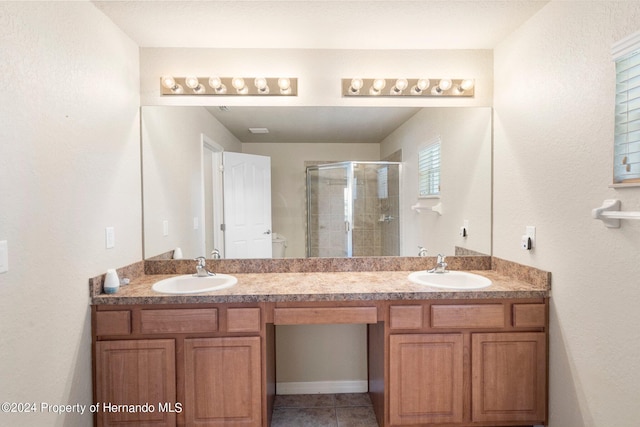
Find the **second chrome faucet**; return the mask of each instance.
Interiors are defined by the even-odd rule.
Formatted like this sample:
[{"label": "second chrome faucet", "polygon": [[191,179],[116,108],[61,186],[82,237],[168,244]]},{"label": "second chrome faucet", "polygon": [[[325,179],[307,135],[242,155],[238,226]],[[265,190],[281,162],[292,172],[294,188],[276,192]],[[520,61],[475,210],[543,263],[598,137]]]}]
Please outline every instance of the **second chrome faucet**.
[{"label": "second chrome faucet", "polygon": [[208,271],[206,267],[206,258],[201,256],[194,259],[197,262],[196,267],[196,274],[194,274],[194,277],[206,277],[213,276],[216,274],[215,273]]},{"label": "second chrome faucet", "polygon": [[430,273],[436,273],[440,274],[445,273],[447,272],[446,267],[449,265],[445,262],[446,256],[442,254],[438,254],[437,257],[436,266],[432,269],[427,271]]}]

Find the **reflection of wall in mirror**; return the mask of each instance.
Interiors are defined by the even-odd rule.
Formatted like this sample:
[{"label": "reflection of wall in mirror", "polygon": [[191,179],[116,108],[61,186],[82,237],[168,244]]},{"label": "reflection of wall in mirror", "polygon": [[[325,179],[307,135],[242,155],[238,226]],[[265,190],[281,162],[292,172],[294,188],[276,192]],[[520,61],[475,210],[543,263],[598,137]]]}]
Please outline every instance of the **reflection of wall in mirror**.
[{"label": "reflection of wall in mirror", "polygon": [[331,161],[360,160],[372,161],[379,160],[379,144],[371,143],[329,143],[243,143],[243,150],[247,153],[269,156],[272,160],[272,223],[274,232],[287,237],[287,245],[286,258],[306,257],[306,251],[306,167],[305,162],[314,160]]},{"label": "reflection of wall in mirror", "polygon": [[[141,117],[144,219],[144,248],[145,258],[156,256],[180,247],[185,258],[193,258],[204,255],[204,235],[201,230],[205,225],[203,199],[201,159],[202,153],[202,134],[206,135],[213,141],[229,151],[242,151],[242,144],[234,137],[202,107],[168,107],[142,107]],[[168,235],[164,236],[162,223],[168,221]],[[198,219],[199,229],[194,229],[194,218]]]},{"label": "reflection of wall in mirror", "polygon": [[[306,253],[306,216],[305,161],[313,158],[338,161],[353,160],[398,160],[388,157],[393,153],[401,150],[404,162],[403,167],[402,197],[401,256],[416,256],[418,245],[425,246],[431,255],[442,253],[453,255],[456,246],[490,255],[491,247],[491,108],[426,108],[414,116],[379,144],[312,144],[244,143],[244,152],[272,156],[273,227],[275,232],[285,235],[288,240],[287,257],[304,257]],[[417,167],[411,163],[411,159],[416,159],[419,146],[430,139],[431,135],[440,135],[443,139],[443,194],[440,200],[447,206],[445,215],[437,217],[435,213],[425,212],[419,216],[409,207],[417,201]],[[457,233],[465,220],[469,220],[470,228],[469,237],[463,238]],[[423,203],[438,203],[434,200]]]},{"label": "reflection of wall in mirror", "polygon": [[[455,246],[486,254],[491,254],[491,108],[424,108],[381,142],[381,153],[382,157],[401,149],[404,161],[403,176],[403,190],[402,255],[417,255],[418,246],[424,246],[432,257],[439,253],[454,255]],[[420,204],[429,207],[442,202],[443,216],[428,210],[424,210],[419,214],[409,208],[418,200],[417,152],[422,145],[438,136],[442,139],[441,192],[439,199],[421,199]],[[464,220],[469,220],[469,235],[464,238],[458,234]]]}]

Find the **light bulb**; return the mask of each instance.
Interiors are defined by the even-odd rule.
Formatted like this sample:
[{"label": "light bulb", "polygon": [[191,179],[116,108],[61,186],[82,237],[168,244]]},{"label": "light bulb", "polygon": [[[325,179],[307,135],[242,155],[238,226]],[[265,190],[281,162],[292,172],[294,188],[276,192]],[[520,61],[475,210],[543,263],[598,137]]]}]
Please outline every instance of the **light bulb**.
[{"label": "light bulb", "polygon": [[245,88],[246,90],[246,86],[244,82],[244,79],[240,77],[236,77],[232,79],[232,86],[236,89],[238,93],[241,93]]},{"label": "light bulb", "polygon": [[353,78],[350,85],[349,89],[349,93],[354,95],[359,94],[360,90],[363,86],[363,80],[360,78]]},{"label": "light bulb", "polygon": [[386,85],[386,80],[384,79],[374,79],[372,85],[369,90],[369,94],[375,96],[380,95],[381,91]]},{"label": "light bulb", "polygon": [[190,88],[193,89],[197,88],[199,86],[199,82],[197,77],[193,76],[189,76],[185,77],[185,85]]},{"label": "light bulb", "polygon": [[386,85],[386,80],[384,79],[375,79],[373,82],[372,87],[374,90],[378,92],[382,90]]},{"label": "light bulb", "polygon": [[422,91],[426,89],[430,86],[430,80],[427,78],[421,78],[423,79],[418,79],[416,86],[420,91]]},{"label": "light bulb", "polygon": [[278,80],[278,84],[280,91],[281,95],[287,95],[291,93],[291,83],[289,78],[283,77],[285,78],[279,78]]},{"label": "light bulb", "polygon": [[220,88],[222,85],[222,81],[219,77],[215,76],[217,77],[210,77],[209,80],[209,84],[211,88],[216,89]]},{"label": "light bulb", "polygon": [[397,79],[395,85],[396,88],[401,91],[405,90],[408,86],[408,82],[407,79],[401,78],[402,79]]},{"label": "light bulb", "polygon": [[463,91],[469,90],[473,88],[474,86],[474,80],[470,79],[466,79],[461,82],[460,87]]},{"label": "light bulb", "polygon": [[227,89],[226,85],[223,84],[221,78],[215,76],[209,78],[209,86],[214,89],[215,93],[218,94],[222,95],[227,93]]},{"label": "light bulb", "polygon": [[175,79],[171,76],[164,76],[161,78],[162,86],[163,86],[168,89],[172,89],[175,87],[176,87]]},{"label": "light bulb", "polygon": [[452,83],[450,79],[441,79],[438,84],[438,88],[442,91],[446,91],[450,89],[452,85]]},{"label": "light bulb", "polygon": [[197,77],[193,76],[188,76],[186,77],[185,78],[185,85],[193,90],[194,93],[198,94],[202,94],[206,92],[206,88],[202,85],[199,82]]},{"label": "light bulb", "polygon": [[410,94],[413,95],[422,95],[423,91],[427,89],[430,85],[430,80],[427,78],[422,78],[417,80],[416,84],[411,88]]},{"label": "light bulb", "polygon": [[266,78],[262,77],[258,77],[254,79],[254,84],[257,89],[261,91],[268,87]]},{"label": "light bulb", "polygon": [[283,91],[285,91],[289,90],[291,86],[290,79],[288,78],[279,78],[278,80],[278,84],[279,88]]},{"label": "light bulb", "polygon": [[397,79],[394,86],[392,88],[390,92],[391,95],[400,95],[408,86],[408,81],[405,79]]}]

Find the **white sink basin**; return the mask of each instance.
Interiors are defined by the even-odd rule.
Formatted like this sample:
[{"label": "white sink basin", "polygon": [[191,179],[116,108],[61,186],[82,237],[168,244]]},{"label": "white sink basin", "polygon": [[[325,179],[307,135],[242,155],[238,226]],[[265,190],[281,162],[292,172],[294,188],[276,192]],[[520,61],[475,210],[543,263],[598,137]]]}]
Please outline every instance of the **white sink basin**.
[{"label": "white sink basin", "polygon": [[217,274],[213,276],[203,277],[196,277],[192,275],[185,275],[168,278],[157,282],[152,286],[152,290],[156,292],[170,294],[188,294],[213,291],[228,288],[234,286],[237,282],[237,278],[233,276],[224,274]]},{"label": "white sink basin", "polygon": [[417,284],[440,288],[453,289],[479,289],[487,287],[492,284],[491,280],[485,277],[471,273],[459,271],[449,271],[445,273],[430,273],[426,271],[418,271],[409,274],[408,279],[412,282]]}]

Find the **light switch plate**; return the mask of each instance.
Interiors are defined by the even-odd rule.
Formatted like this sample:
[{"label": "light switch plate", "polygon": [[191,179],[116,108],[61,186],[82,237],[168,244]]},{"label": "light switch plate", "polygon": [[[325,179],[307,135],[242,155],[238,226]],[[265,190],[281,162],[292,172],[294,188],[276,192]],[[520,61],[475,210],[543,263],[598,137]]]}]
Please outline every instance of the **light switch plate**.
[{"label": "light switch plate", "polygon": [[1,241],[0,242],[0,273],[3,273],[8,272],[9,267],[8,266],[8,242],[5,240]]},{"label": "light switch plate", "polygon": [[115,247],[115,232],[114,227],[106,227],[105,230],[105,243],[106,249],[110,249]]}]

